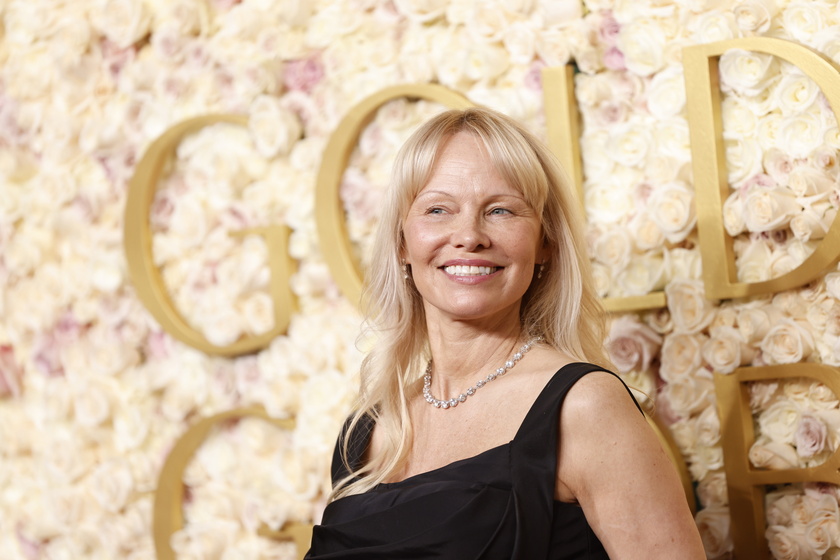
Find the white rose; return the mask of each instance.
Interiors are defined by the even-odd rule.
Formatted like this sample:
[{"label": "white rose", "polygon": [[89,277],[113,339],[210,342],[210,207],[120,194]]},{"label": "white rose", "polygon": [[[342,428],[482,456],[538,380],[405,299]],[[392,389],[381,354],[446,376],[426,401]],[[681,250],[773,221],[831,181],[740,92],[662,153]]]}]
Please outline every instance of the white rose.
[{"label": "white rose", "polygon": [[689,470],[694,480],[701,480],[707,476],[710,471],[717,471],[723,468],[723,455],[721,446],[714,446],[710,447],[698,445],[696,451],[688,458],[689,466]]},{"label": "white rose", "polygon": [[592,223],[601,224],[609,224],[617,222],[627,214],[632,205],[629,194],[620,184],[599,182],[597,183],[588,183],[585,187],[584,199],[586,212]]},{"label": "white rose", "polygon": [[[682,167],[689,163],[691,159],[690,135],[687,121],[681,115],[659,121],[654,125],[654,136],[657,154],[668,156],[676,160],[674,165]],[[647,167],[651,167],[656,161],[649,154]],[[655,170],[646,172],[653,177]],[[682,170],[678,168],[677,175]]]},{"label": "white rose", "polygon": [[826,275],[824,279],[826,290],[829,295],[834,298],[840,300],[840,272],[831,272]]},{"label": "white rose", "polygon": [[719,441],[721,436],[720,429],[720,423],[715,406],[710,406],[701,412],[697,419],[696,430],[697,428],[697,440],[700,445],[711,447],[716,445]]},{"label": "white rose", "polygon": [[550,27],[537,31],[535,47],[536,53],[548,67],[561,67],[566,65],[571,57],[571,47],[568,40],[566,31],[561,28],[554,28]]},{"label": "white rose", "polygon": [[504,29],[502,37],[502,41],[504,46],[508,51],[511,63],[519,65],[529,64],[533,59],[536,53],[537,27],[530,22],[514,22]]},{"label": "white rose", "polygon": [[792,446],[786,443],[764,440],[760,440],[752,445],[748,454],[750,462],[754,467],[760,469],[781,470],[799,467],[799,460],[795,450]]},{"label": "white rose", "polygon": [[727,374],[732,372],[738,367],[750,363],[754,352],[744,341],[740,332],[731,327],[718,327],[712,332],[712,336],[705,343],[703,349],[703,357],[717,373]]},{"label": "white rose", "polygon": [[151,16],[145,2],[141,0],[103,0],[101,7],[93,12],[93,20],[102,34],[120,48],[127,48],[145,37],[149,33],[151,22]]},{"label": "white rose", "polygon": [[647,370],[653,357],[657,354],[663,339],[649,327],[640,322],[636,316],[625,314],[612,322],[606,346],[612,361],[616,365],[618,372],[624,374],[634,370],[641,371]]},{"label": "white rose", "polygon": [[98,504],[105,510],[112,513],[119,512],[126,504],[134,489],[134,483],[130,468],[124,460],[113,460],[101,464],[92,472],[89,481],[91,493]]},{"label": "white rose", "polygon": [[725,475],[722,471],[710,474],[702,480],[698,482],[697,490],[698,496],[704,508],[726,506],[728,505],[728,488]]},{"label": "white rose", "polygon": [[803,560],[811,558],[813,555],[809,554],[808,547],[803,534],[799,533],[795,528],[776,525],[769,526],[765,533],[769,548],[774,558],[797,560]]},{"label": "white rose", "polygon": [[731,237],[735,237],[746,230],[746,225],[743,218],[744,210],[742,196],[740,192],[736,190],[731,193],[724,202],[723,207],[723,221],[726,231]]},{"label": "white rose", "polygon": [[626,67],[631,72],[641,76],[648,76],[662,69],[666,62],[664,54],[665,53],[666,37],[660,24],[652,19],[637,19],[624,24],[619,32],[616,42],[618,49],[624,54]]},{"label": "white rose", "polygon": [[88,382],[89,383],[79,384],[75,387],[74,404],[74,413],[76,422],[85,427],[91,428],[101,424],[111,417],[111,403],[110,392],[104,383]]},{"label": "white rose", "polygon": [[643,251],[647,251],[661,247],[664,243],[665,237],[662,230],[652,218],[649,212],[646,210],[641,212],[636,213],[629,225],[632,238],[637,248]]},{"label": "white rose", "polygon": [[248,126],[257,150],[263,157],[268,158],[289,154],[294,144],[302,136],[302,126],[296,114],[283,107],[281,99],[268,95],[259,95],[250,105]]},{"label": "white rose", "polygon": [[723,128],[723,134],[724,138],[732,139],[743,138],[750,138],[755,136],[758,119],[749,107],[738,96],[727,96],[721,104],[721,116]]},{"label": "white rose", "polygon": [[836,187],[836,178],[816,168],[806,165],[801,165],[791,169],[788,178],[788,186],[795,195],[801,197],[819,195],[829,192]]},{"label": "white rose", "polygon": [[472,48],[467,51],[465,63],[465,74],[467,78],[477,81],[485,82],[495,79],[504,73],[510,66],[508,55],[504,48],[494,45],[483,45]]},{"label": "white rose", "polygon": [[665,288],[665,292],[669,308],[675,327],[675,332],[697,333],[708,325],[714,317],[714,305],[705,298],[702,281],[696,280],[674,280]]},{"label": "white rose", "polygon": [[671,410],[681,417],[686,417],[700,412],[709,407],[714,401],[715,390],[713,381],[710,374],[704,370],[699,370],[695,375],[682,377],[666,384],[663,389],[661,395],[666,399]]},{"label": "white rose", "polygon": [[783,118],[779,126],[779,145],[784,147],[793,158],[806,158],[823,144],[826,132],[826,127],[817,115],[809,112],[793,115]]},{"label": "white rose", "polygon": [[797,41],[807,44],[814,35],[826,28],[832,16],[827,7],[818,2],[804,1],[796,1],[787,5],[782,13],[782,27]]},{"label": "white rose", "polygon": [[782,111],[783,115],[798,114],[808,109],[816,100],[820,92],[819,88],[813,80],[797,70],[786,73],[774,90],[774,95],[776,95],[778,105]]},{"label": "white rose", "polygon": [[768,82],[779,73],[779,64],[775,57],[771,55],[738,49],[732,49],[725,52],[720,58],[719,66],[722,86],[731,88],[738,93],[746,96],[755,95],[765,89]]},{"label": "white rose", "polygon": [[499,0],[485,0],[487,1],[475,7],[465,25],[467,32],[475,42],[488,46],[501,41],[506,29],[510,27],[517,19],[515,14],[506,10]]},{"label": "white rose", "polygon": [[702,347],[707,338],[703,335],[684,333],[675,333],[665,338],[661,351],[660,359],[661,361],[660,374],[663,380],[670,382],[693,375],[702,365]]},{"label": "white rose", "polygon": [[840,25],[835,24],[822,30],[810,38],[809,42],[815,49],[824,54],[838,63],[840,63]]},{"label": "white rose", "polygon": [[838,524],[838,520],[836,514],[829,517],[816,517],[809,522],[805,531],[806,543],[817,555],[822,556],[833,546],[837,544]]},{"label": "white rose", "polygon": [[702,263],[699,251],[695,250],[679,248],[675,248],[667,251],[668,271],[668,278],[670,281],[681,280],[700,280],[702,269]]},{"label": "white rose", "polygon": [[622,291],[622,295],[644,295],[661,289],[666,284],[668,268],[663,257],[660,253],[648,253],[633,258],[627,266],[618,275],[617,282]]},{"label": "white rose", "polygon": [[680,451],[684,456],[688,456],[692,454],[696,451],[697,441],[697,432],[695,428],[695,420],[690,418],[680,418],[668,427]]},{"label": "white rose", "polygon": [[611,228],[601,233],[595,241],[593,249],[593,257],[598,261],[608,266],[614,273],[624,268],[630,260],[632,248],[631,241],[624,230],[620,228]]},{"label": "white rose", "polygon": [[608,267],[599,263],[592,263],[591,267],[592,269],[592,275],[595,291],[599,297],[606,297],[609,292],[610,292],[612,283],[609,266]]},{"label": "white rose", "polygon": [[682,66],[669,66],[653,76],[647,90],[647,109],[655,116],[660,119],[667,119],[681,114],[685,106],[686,98],[684,79]]},{"label": "white rose", "polygon": [[770,278],[770,273],[768,265],[772,258],[772,253],[767,240],[759,239],[750,242],[743,251],[736,259],[737,272],[739,281],[750,283],[760,282]]},{"label": "white rose", "polygon": [[609,137],[609,131],[601,129],[591,130],[587,129],[584,130],[581,140],[581,152],[586,180],[585,185],[585,190],[589,189],[596,186],[605,181],[609,181],[616,166],[613,160],[608,156],[604,147]]},{"label": "white rose", "polygon": [[750,400],[750,406],[753,413],[755,414],[764,410],[774,402],[778,394],[779,382],[753,382],[749,384]]},{"label": "white rose", "polygon": [[711,43],[740,37],[740,30],[736,22],[734,14],[728,11],[711,10],[700,14],[690,20],[689,29],[692,29],[692,39],[699,43]]},{"label": "white rose", "polygon": [[812,334],[798,322],[790,319],[784,319],[771,328],[760,344],[764,359],[769,364],[797,363],[809,358],[814,349],[814,340]]},{"label": "white rose", "polygon": [[758,425],[762,436],[774,442],[792,443],[795,431],[801,417],[801,407],[797,402],[789,398],[780,398],[766,409],[758,418]]},{"label": "white rose", "polygon": [[781,228],[785,226],[790,222],[791,218],[802,210],[802,206],[797,200],[793,192],[785,188],[776,187],[771,189],[763,188],[752,188],[744,200],[744,221],[748,230],[752,232],[763,232]]},{"label": "white rose", "polygon": [[762,165],[762,152],[761,147],[757,141],[750,138],[737,139],[733,138],[724,140],[725,148],[726,162],[728,173],[728,180],[730,184],[736,185],[751,178],[761,171]]},{"label": "white rose", "polygon": [[824,238],[837,215],[837,209],[832,207],[825,203],[804,208],[802,212],[791,219],[790,226],[793,235],[798,239],[804,242],[812,240],[818,240]]},{"label": "white rose", "polygon": [[731,537],[730,528],[731,520],[728,507],[717,506],[703,508],[694,518],[698,529],[708,558],[720,558],[730,553],[734,547]]},{"label": "white rose", "polygon": [[438,18],[445,13],[447,6],[446,0],[395,0],[394,4],[399,12],[409,18],[409,20],[420,23],[426,23]]},{"label": "white rose", "polygon": [[650,127],[640,122],[627,122],[619,125],[611,132],[606,147],[609,156],[617,163],[630,167],[637,167],[643,165],[652,143],[652,136],[650,132]]},{"label": "white rose", "polygon": [[547,0],[538,0],[536,12],[541,16],[545,27],[557,25],[561,26],[576,22],[583,17],[582,8],[582,4],[578,2]]},{"label": "white rose", "polygon": [[742,31],[752,33],[765,33],[769,28],[773,18],[778,13],[778,9],[774,0],[744,0],[739,3],[733,8],[736,24]]},{"label": "white rose", "polygon": [[663,232],[669,242],[678,243],[684,240],[693,229],[696,223],[696,215],[694,201],[694,190],[684,183],[676,181],[661,185],[654,189],[648,201],[648,210],[652,218]]}]

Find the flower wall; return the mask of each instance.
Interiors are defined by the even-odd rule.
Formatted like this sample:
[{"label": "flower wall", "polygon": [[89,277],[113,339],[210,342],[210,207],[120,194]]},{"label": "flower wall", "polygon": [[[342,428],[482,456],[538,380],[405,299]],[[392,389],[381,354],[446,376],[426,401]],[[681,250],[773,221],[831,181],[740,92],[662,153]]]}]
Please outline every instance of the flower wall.
[{"label": "flower wall", "polygon": [[[702,508],[696,516],[710,558],[728,558],[732,548],[712,372],[729,373],[739,366],[818,362],[840,367],[840,272],[832,271],[807,287],[747,301],[709,302],[703,298],[681,53],[685,46],[740,37],[771,36],[804,44],[840,61],[840,6],[830,1],[719,0],[667,1],[444,0],[11,0],[0,4],[3,26],[0,44],[0,469],[0,558],[154,558],[150,513],[158,474],[168,451],[196,419],[234,408],[261,405],[275,418],[296,417],[296,429],[288,434],[254,418],[225,424],[203,445],[184,474],[186,527],[170,540],[179,558],[296,558],[294,546],[257,536],[257,527],[316,521],[328,491],[328,463],[336,432],[352,404],[363,347],[358,312],[340,294],[323,260],[313,215],[315,179],[324,145],[351,106],[387,85],[437,82],[520,120],[540,136],[546,136],[540,69],[575,61],[590,247],[600,294],[614,298],[665,290],[668,308],[613,317],[609,347],[619,373],[653,399],[687,461]],[[735,245],[739,277],[747,282],[771,278],[797,267],[826,233],[838,209],[838,125],[817,87],[796,68],[765,55],[731,50],[721,58],[724,133],[731,191],[722,216]],[[249,115],[249,126],[213,125],[184,140],[161,179],[150,217],[155,261],[180,313],[214,345],[273,328],[266,246],[259,236],[231,237],[233,232],[282,223],[291,229],[289,252],[298,264],[290,285],[299,302],[288,331],[259,353],[230,359],[208,356],[169,337],[142,307],[128,279],[121,235],[128,180],[144,150],[166,129],[187,118],[219,112]],[[753,383],[750,390],[758,438],[748,457],[756,467],[785,468],[821,464],[840,441],[840,402],[824,385],[805,381]],[[411,130],[441,107],[399,99],[384,106],[363,133],[340,186],[349,233],[364,263],[393,154]],[[767,538],[775,558],[840,558],[837,487],[817,482],[770,489]]]}]

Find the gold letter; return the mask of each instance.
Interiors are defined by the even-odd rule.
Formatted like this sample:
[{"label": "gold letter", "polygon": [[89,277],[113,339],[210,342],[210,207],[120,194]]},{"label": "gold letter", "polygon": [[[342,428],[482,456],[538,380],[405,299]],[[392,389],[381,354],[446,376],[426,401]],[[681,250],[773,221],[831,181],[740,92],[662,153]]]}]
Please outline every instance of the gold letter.
[{"label": "gold letter", "polygon": [[[170,545],[171,536],[184,527],[182,507],[184,494],[183,474],[195,453],[205,440],[214,426],[226,420],[247,417],[257,417],[273,424],[284,430],[294,430],[295,422],[291,419],[277,419],[270,417],[262,408],[249,408],[227,411],[201,420],[194,425],[178,440],[169,453],[160,473],[154,497],[153,516],[153,533],[157,560],[176,560],[176,556]],[[291,540],[295,542],[301,560],[308,549],[311,541],[312,525],[289,522],[281,532],[274,532],[264,526],[258,529],[258,535],[281,540]]]},{"label": "gold letter", "polygon": [[183,137],[211,124],[225,122],[247,126],[247,117],[234,115],[210,115],[187,120],[172,127],[152,143],[138,164],[129,185],[124,222],[124,244],[129,274],[140,300],[165,331],[182,342],[209,354],[233,356],[256,351],[267,346],[274,337],[284,333],[289,324],[294,301],[288,283],[294,267],[287,253],[288,229],[282,226],[273,226],[235,233],[236,236],[253,234],[262,236],[267,242],[271,275],[270,292],[274,305],[274,328],[268,332],[252,337],[245,337],[225,347],[215,346],[185,321],[175,308],[164,285],[160,272],[154,264],[152,253],[152,235],[149,220],[149,213],[163,166]]},{"label": "gold letter", "polygon": [[765,485],[812,481],[821,481],[840,484],[840,450],[836,451],[821,465],[809,468],[777,470],[758,470],[749,465],[749,451],[755,440],[749,393],[748,382],[772,379],[811,378],[828,386],[836,395],[840,395],[840,381],[837,369],[822,364],[795,364],[748,368],[739,368],[729,375],[715,374],[715,385],[720,421],[721,438],[728,489],[731,526],[735,558],[769,558],[765,533],[766,526],[764,501]]},{"label": "gold letter", "polygon": [[[574,87],[574,66],[570,64],[562,68],[556,67],[542,69],[544,108],[546,118],[548,143],[549,147],[557,157],[572,182],[580,204],[581,211],[585,213],[584,202],[584,181],[580,145],[580,120]],[[606,310],[612,312],[625,312],[666,307],[665,292],[654,292],[645,295],[616,298],[604,298],[602,302]]]},{"label": "gold letter", "polygon": [[836,220],[815,250],[799,267],[781,276],[762,282],[750,283],[738,282],[732,240],[727,235],[723,225],[722,212],[723,203],[729,192],[722,132],[718,67],[717,60],[728,49],[742,49],[770,54],[791,62],[817,83],[828,100],[836,117],[840,112],[840,69],[829,59],[820,53],[802,45],[780,39],[764,37],[751,37],[683,48],[683,57],[697,209],[702,264],[706,295],[710,299],[738,298],[753,295],[778,292],[804,285],[817,277],[840,257],[840,226]]},{"label": "gold letter", "polygon": [[322,248],[322,254],[331,272],[333,278],[346,298],[355,305],[360,305],[362,286],[362,273],[360,265],[355,259],[345,223],[344,212],[339,195],[340,182],[352,152],[362,131],[375,115],[377,109],[389,101],[403,97],[424,99],[437,102],[452,108],[466,108],[474,105],[462,95],[440,85],[424,84],[414,84],[389,87],[371,95],[353,107],[332,134],[324,151],[316,185],[316,218],[319,241]]}]

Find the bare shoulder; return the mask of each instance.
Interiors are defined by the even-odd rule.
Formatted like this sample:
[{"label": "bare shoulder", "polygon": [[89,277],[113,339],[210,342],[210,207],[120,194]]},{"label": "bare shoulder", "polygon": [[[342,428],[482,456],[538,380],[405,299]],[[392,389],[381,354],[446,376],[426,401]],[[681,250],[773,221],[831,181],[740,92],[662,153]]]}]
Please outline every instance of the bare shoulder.
[{"label": "bare shoulder", "polygon": [[664,452],[657,437],[636,405],[624,384],[615,376],[606,372],[592,372],[582,377],[569,391],[560,412],[556,492],[557,500],[578,502],[583,509],[588,522],[612,557],[648,559],[670,558],[701,559],[705,555],[676,471]]}]

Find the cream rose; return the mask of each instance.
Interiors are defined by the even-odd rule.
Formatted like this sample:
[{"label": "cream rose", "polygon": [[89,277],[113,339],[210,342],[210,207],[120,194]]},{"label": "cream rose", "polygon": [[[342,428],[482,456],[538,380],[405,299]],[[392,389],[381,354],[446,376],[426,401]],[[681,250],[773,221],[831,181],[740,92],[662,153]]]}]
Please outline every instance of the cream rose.
[{"label": "cream rose", "polygon": [[667,119],[681,114],[685,106],[686,96],[682,66],[670,66],[656,73],[651,80],[647,90],[647,108],[657,119]]},{"label": "cream rose", "polygon": [[797,41],[807,44],[813,36],[827,27],[831,17],[828,7],[817,2],[801,1],[794,1],[785,7],[782,13],[782,27]]},{"label": "cream rose", "polygon": [[779,383],[775,381],[773,382],[754,382],[749,384],[750,402],[750,408],[754,414],[766,409],[774,401],[778,394]]},{"label": "cream rose", "polygon": [[725,374],[730,373],[742,365],[749,364],[755,352],[750,347],[746,345],[740,332],[732,327],[717,327],[703,346],[703,356],[715,372]]},{"label": "cream rose", "polygon": [[702,268],[702,263],[699,251],[680,248],[679,247],[667,251],[668,271],[668,279],[672,281],[679,280],[696,280],[700,279]]},{"label": "cream rose", "polygon": [[665,288],[665,292],[669,309],[674,322],[675,332],[686,333],[697,333],[707,326],[714,317],[714,305],[705,296],[702,282],[698,280],[675,280]]},{"label": "cream rose", "polygon": [[763,438],[765,437],[774,442],[779,442],[788,443],[793,441],[793,436],[801,418],[802,411],[801,406],[791,399],[787,398],[780,398],[766,409],[758,418],[758,425]]},{"label": "cream rose", "polygon": [[632,248],[631,241],[624,230],[617,228],[613,228],[602,232],[594,242],[593,255],[596,260],[608,266],[614,273],[624,268],[630,260]]},{"label": "cream rose", "polygon": [[590,183],[585,186],[585,210],[590,220],[596,224],[611,224],[617,222],[625,216],[631,206],[631,202],[629,194],[623,186],[617,183],[609,182],[599,182],[595,184]]},{"label": "cream rose", "polygon": [[127,503],[134,488],[134,481],[128,464],[121,460],[114,460],[99,465],[91,474],[89,482],[91,493],[98,504],[106,511],[113,513],[120,511]]},{"label": "cream rose", "polygon": [[735,17],[736,24],[742,31],[750,33],[764,33],[769,29],[772,20],[778,11],[776,4],[773,0],[746,0],[738,3],[732,10]]},{"label": "cream rose", "polygon": [[271,158],[281,155],[288,155],[294,144],[302,136],[302,126],[297,116],[291,111],[285,108],[279,98],[266,95],[260,95],[250,105],[248,126],[257,150],[264,158]]},{"label": "cream rose", "polygon": [[720,421],[715,406],[710,406],[701,412],[697,418],[696,431],[697,429],[697,440],[700,445],[711,447],[717,445],[721,437],[720,428]]},{"label": "cream rose", "polygon": [[725,138],[750,138],[755,136],[758,119],[751,109],[738,96],[727,96],[721,104],[721,116],[723,127],[723,134]]},{"label": "cream rose", "polygon": [[802,73],[798,70],[792,70],[784,74],[774,91],[778,105],[784,115],[794,114],[798,114],[808,109],[816,100],[820,92],[819,88],[814,81]]},{"label": "cream rose", "polygon": [[761,147],[756,140],[749,138],[737,139],[733,138],[724,140],[727,167],[728,173],[728,180],[731,184],[736,185],[751,178],[761,171],[762,160],[762,154]]},{"label": "cream rose", "polygon": [[727,506],[729,502],[728,497],[728,489],[725,474],[721,472],[710,473],[710,474],[697,483],[697,491],[701,504],[706,508]]},{"label": "cream rose", "polygon": [[629,122],[618,125],[610,134],[606,147],[608,155],[618,164],[630,167],[637,167],[643,165],[651,146],[652,138],[649,127],[640,122]]},{"label": "cream rose", "polygon": [[753,444],[748,453],[750,462],[754,467],[760,469],[781,470],[799,467],[799,460],[795,450],[790,444],[764,440]]},{"label": "cream rose", "polygon": [[740,94],[748,96],[757,94],[766,88],[767,83],[779,73],[779,64],[774,56],[740,49],[733,49],[725,52],[720,58],[719,65],[722,85],[731,88]]},{"label": "cream rose", "polygon": [[809,358],[814,349],[814,342],[813,335],[800,323],[791,319],[783,319],[770,329],[760,344],[763,357],[768,364],[798,363]]},{"label": "cream rose", "polygon": [[509,55],[511,63],[519,65],[529,64],[534,58],[536,51],[536,46],[537,28],[531,22],[514,22],[505,28],[502,34],[502,42]]},{"label": "cream rose", "polygon": [[837,208],[830,207],[828,203],[821,204],[805,207],[801,213],[793,217],[790,222],[790,227],[793,234],[796,238],[804,242],[815,240],[823,239],[833,223],[837,215]]},{"label": "cream rose", "polygon": [[774,558],[796,560],[802,560],[810,558],[814,555],[809,554],[806,541],[803,534],[797,533],[794,528],[784,526],[774,525],[767,528],[765,533],[771,553]]},{"label": "cream rose", "polygon": [[606,347],[612,361],[616,366],[620,374],[628,373],[634,370],[641,371],[647,370],[653,357],[657,354],[663,339],[649,327],[639,321],[638,317],[631,315],[624,315],[612,321]]},{"label": "cream rose", "polygon": [[592,263],[592,274],[595,290],[599,297],[606,297],[611,289],[612,281],[609,267],[596,262],[597,263]]},{"label": "cream rose", "polygon": [[653,219],[648,211],[636,212],[629,225],[633,240],[637,248],[644,251],[660,248],[664,243],[665,237],[662,231]]},{"label": "cream rose", "polygon": [[103,4],[99,10],[94,11],[93,20],[103,35],[120,48],[127,48],[143,38],[149,33],[152,18],[144,0],[104,0]]},{"label": "cream rose", "polygon": [[661,397],[666,400],[671,410],[680,417],[685,417],[696,414],[710,406],[714,400],[714,384],[709,373],[704,370],[699,370],[695,375],[682,377],[666,384],[661,393]]},{"label": "cream rose", "polygon": [[571,47],[569,44],[565,30],[560,28],[549,28],[538,30],[536,35],[535,50],[540,59],[549,67],[562,67],[568,62],[571,56]]},{"label": "cream rose", "polygon": [[678,181],[661,185],[654,190],[648,201],[648,209],[651,217],[661,229],[668,240],[673,243],[678,243],[684,240],[693,229],[696,223],[696,213],[694,201],[694,190],[684,183]]},{"label": "cream rose", "polygon": [[723,223],[727,233],[733,238],[746,230],[746,225],[743,218],[744,210],[742,196],[739,191],[733,191],[727,198],[723,205]]},{"label": "cream rose", "polygon": [[836,177],[814,167],[807,165],[800,165],[790,170],[787,186],[796,196],[801,197],[819,195],[830,192],[835,188],[836,182]]},{"label": "cream rose", "polygon": [[689,29],[692,30],[692,38],[698,43],[709,43],[736,38],[740,36],[740,30],[737,25],[734,14],[727,11],[711,10],[700,14],[691,19],[689,25]]},{"label": "cream rose", "polygon": [[730,515],[728,507],[718,506],[711,506],[703,509],[697,513],[695,520],[708,558],[722,558],[733,550],[734,545],[731,539],[730,528]]},{"label": "cream rose", "polygon": [[675,333],[665,338],[661,351],[660,361],[661,359],[660,375],[666,382],[672,382],[693,375],[702,364],[702,347],[707,337],[701,334]]},{"label": "cream rose", "polygon": [[802,210],[802,206],[797,200],[793,192],[785,188],[776,187],[771,189],[763,188],[753,188],[747,195],[744,201],[744,221],[747,229],[752,232],[763,232],[781,228],[785,226],[790,222],[791,218]]},{"label": "cream rose", "polygon": [[667,39],[661,26],[652,19],[638,18],[623,25],[617,36],[616,45],[620,51],[624,54],[626,67],[631,72],[641,76],[648,76],[662,69],[666,62],[664,54]]},{"label": "cream rose", "polygon": [[622,295],[644,295],[660,289],[664,286],[667,280],[668,267],[662,255],[656,251],[642,255],[636,255],[630,262],[618,275],[616,284],[620,287]]},{"label": "cream rose", "polygon": [[793,115],[783,118],[779,126],[779,145],[784,147],[793,158],[806,158],[823,144],[826,133],[826,127],[817,115],[809,112]]}]

